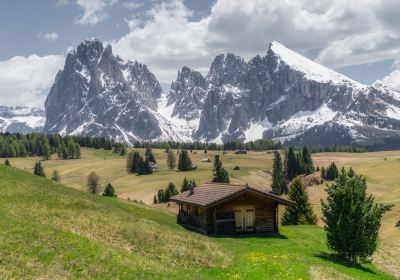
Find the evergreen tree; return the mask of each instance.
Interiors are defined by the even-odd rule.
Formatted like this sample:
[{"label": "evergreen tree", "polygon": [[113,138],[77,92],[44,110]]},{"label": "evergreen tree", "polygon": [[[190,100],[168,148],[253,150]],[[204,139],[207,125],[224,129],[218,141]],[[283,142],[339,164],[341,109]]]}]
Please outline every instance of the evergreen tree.
[{"label": "evergreen tree", "polygon": [[57,182],[60,182],[61,179],[58,171],[56,170],[54,170],[52,174],[52,175],[51,179]]},{"label": "evergreen tree", "polygon": [[64,144],[63,145],[62,143],[61,148],[62,159],[66,160],[67,158],[68,160],[68,153],[66,148]]},{"label": "evergreen tree", "polygon": [[170,198],[171,197],[177,195],[179,193],[178,190],[177,190],[175,185],[171,182],[170,182],[167,187],[164,193],[164,201],[162,202],[168,202]]},{"label": "evergreen tree", "polygon": [[327,241],[328,247],[337,252],[346,260],[355,263],[366,261],[368,257],[372,256],[376,249],[378,237],[378,232],[381,225],[381,220],[384,213],[390,210],[392,206],[386,206],[375,204],[372,195],[367,196],[367,186],[365,177],[348,172],[343,169],[335,183],[327,187],[327,202],[321,201],[322,207],[323,219],[327,233]]},{"label": "evergreen tree", "polygon": [[131,151],[128,153],[126,165],[127,171],[129,173],[130,173],[134,170],[132,170],[133,158],[133,151]]},{"label": "evergreen tree", "polygon": [[337,179],[339,174],[338,169],[335,163],[333,161],[327,169],[326,168],[325,178],[323,179],[329,180],[333,180]]},{"label": "evergreen tree", "polygon": [[152,174],[152,172],[149,159],[148,157],[144,160],[142,156],[140,156],[139,159],[138,169],[137,174],[140,175],[145,175]]},{"label": "evergreen tree", "polygon": [[[141,157],[139,153],[138,152],[134,152],[133,155],[131,170],[132,173],[139,173],[140,163],[141,163],[140,161]],[[143,159],[142,160],[143,162]]]},{"label": "evergreen tree", "polygon": [[156,160],[152,152],[152,149],[149,145],[146,149],[145,155],[147,159],[148,158],[150,162],[156,163]]},{"label": "evergreen tree", "polygon": [[187,150],[182,150],[179,155],[178,169],[181,171],[188,171],[192,170],[192,163],[189,157]]},{"label": "evergreen tree", "polygon": [[158,203],[157,198],[156,194],[155,196],[154,194],[153,200],[153,204],[157,204]]},{"label": "evergreen tree", "polygon": [[272,176],[272,183],[271,188],[272,186],[272,191],[280,195],[288,193],[287,192],[287,184],[282,164],[281,156],[279,152],[275,151],[274,154],[274,158]]},{"label": "evergreen tree", "polygon": [[91,172],[88,176],[87,181],[88,192],[93,194],[97,194],[99,191],[100,186],[99,185],[99,177],[95,172]]},{"label": "evergreen tree", "polygon": [[76,153],[76,147],[73,141],[69,141],[67,145],[67,158],[69,159],[73,159],[75,157]]},{"label": "evergreen tree", "polygon": [[307,147],[304,147],[302,151],[302,161],[303,165],[304,173],[308,175],[314,172],[315,169],[313,163],[311,155],[308,150]]},{"label": "evergreen tree", "polygon": [[42,152],[44,161],[45,160],[49,160],[51,157],[51,149],[49,144],[47,143],[49,142],[45,142],[42,147]]},{"label": "evergreen tree", "polygon": [[182,183],[180,192],[183,192],[189,190],[190,185],[189,182],[186,177],[185,177]]},{"label": "evergreen tree", "polygon": [[82,158],[81,157],[81,151],[80,146],[77,142],[75,145],[75,150],[76,156],[74,156],[78,159]]},{"label": "evergreen tree", "polygon": [[216,167],[214,175],[213,182],[224,183],[229,183],[230,181],[228,173],[223,167],[222,169],[222,163],[219,158],[219,154],[215,156],[214,166]]},{"label": "evergreen tree", "polygon": [[120,156],[122,156],[126,155],[127,151],[126,145],[124,144],[122,144],[121,147],[120,152]]},{"label": "evergreen tree", "polygon": [[317,166],[316,169],[317,172],[321,171],[320,170],[319,166]]},{"label": "evergreen tree", "polygon": [[297,177],[293,182],[290,187],[288,195],[290,200],[296,202],[296,206],[290,206],[285,209],[282,218],[282,224],[285,225],[311,224],[316,224],[317,220],[316,216],[313,211],[313,209],[309,201],[307,193],[299,177]]},{"label": "evergreen tree", "polygon": [[326,172],[325,167],[322,166],[321,169],[321,178],[325,179],[326,175]]},{"label": "evergreen tree", "polygon": [[289,147],[289,149],[287,153],[286,170],[288,180],[291,180],[296,177],[296,174],[298,170],[296,154],[295,155],[294,149],[293,147]]},{"label": "evergreen tree", "polygon": [[102,195],[105,196],[116,197],[115,191],[111,183],[108,183],[105,188]]},{"label": "evergreen tree", "polygon": [[35,163],[34,170],[34,174],[38,176],[46,177],[44,170],[44,168],[42,166],[40,161],[38,161]]},{"label": "evergreen tree", "polygon": [[5,160],[4,164],[8,166],[11,166],[11,164],[9,160],[10,159],[5,159]]},{"label": "evergreen tree", "polygon": [[176,167],[176,159],[175,155],[171,149],[169,149],[167,153],[167,165],[170,170],[174,170]]},{"label": "evergreen tree", "polygon": [[164,190],[160,189],[157,194],[158,202],[160,203],[164,202],[165,198],[165,195]]}]

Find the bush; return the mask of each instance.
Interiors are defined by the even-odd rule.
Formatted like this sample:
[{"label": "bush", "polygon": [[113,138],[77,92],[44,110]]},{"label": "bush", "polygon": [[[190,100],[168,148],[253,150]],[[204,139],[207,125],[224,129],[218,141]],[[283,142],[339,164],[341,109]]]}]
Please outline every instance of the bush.
[{"label": "bush", "polygon": [[111,183],[108,183],[105,189],[104,190],[102,195],[105,196],[114,197],[118,196],[115,193],[115,191]]},{"label": "bush", "polygon": [[235,166],[233,170],[237,171],[241,169],[240,168],[239,166]]}]

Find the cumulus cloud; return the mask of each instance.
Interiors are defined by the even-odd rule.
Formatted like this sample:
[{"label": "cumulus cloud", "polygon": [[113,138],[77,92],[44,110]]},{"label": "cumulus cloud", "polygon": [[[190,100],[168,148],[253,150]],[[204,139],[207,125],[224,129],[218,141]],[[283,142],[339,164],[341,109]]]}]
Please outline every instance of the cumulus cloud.
[{"label": "cumulus cloud", "polygon": [[123,2],[122,5],[127,9],[131,10],[135,10],[143,6],[144,5],[143,3],[131,2]]},{"label": "cumulus cloud", "polygon": [[83,14],[76,19],[76,23],[81,24],[87,24],[93,26],[107,18],[107,10],[119,1],[115,0],[76,0],[77,5],[83,10]]},{"label": "cumulus cloud", "polygon": [[39,38],[41,38],[48,41],[55,41],[59,37],[57,33],[53,32],[51,32],[49,33],[39,34]]},{"label": "cumulus cloud", "polygon": [[0,61],[0,104],[8,106],[22,105],[27,106],[43,107],[44,101],[51,86],[54,81],[55,76],[58,70],[62,68],[64,61],[64,56],[56,55],[42,56],[32,55],[27,57],[17,56],[5,61]]},{"label": "cumulus cloud", "polygon": [[271,1],[259,0],[246,1],[238,0],[218,0],[213,4],[210,14],[194,21],[193,12],[187,8],[182,0],[170,0],[164,3],[156,4],[147,13],[143,22],[136,16],[128,21],[129,33],[113,43],[116,52],[125,58],[138,60],[148,64],[162,82],[168,82],[175,78],[176,72],[183,64],[204,71],[209,65],[214,56],[220,53],[232,52],[248,59],[257,54],[265,54],[269,41],[276,40],[297,51],[304,52],[317,49],[317,61],[329,67],[335,67],[372,62],[399,57],[400,31],[397,27],[400,20],[393,8],[400,5],[398,0],[366,0],[362,1],[350,0],[323,0],[319,1],[307,0],[292,1],[288,0]]},{"label": "cumulus cloud", "polygon": [[388,86],[396,89],[400,91],[400,59],[394,62],[392,66],[395,70],[392,72],[387,76],[381,80],[378,82],[380,82],[387,85]]}]

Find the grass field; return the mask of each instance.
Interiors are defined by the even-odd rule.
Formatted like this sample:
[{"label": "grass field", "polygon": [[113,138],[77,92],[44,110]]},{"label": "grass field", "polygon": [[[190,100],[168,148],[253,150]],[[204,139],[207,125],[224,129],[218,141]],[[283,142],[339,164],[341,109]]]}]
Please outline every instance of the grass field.
[{"label": "grass field", "polygon": [[329,252],[325,245],[325,234],[321,227],[315,226],[303,226],[281,227],[281,235],[268,237],[224,238],[207,237],[187,230],[177,225],[173,214],[153,207],[118,199],[92,195],[28,173],[19,169],[0,165],[0,279],[189,279],[261,279],[394,279],[393,277],[378,270],[376,265],[368,264],[362,267],[353,267],[338,262],[328,256]]},{"label": "grass field", "polygon": [[[65,161],[56,159],[42,162],[49,177],[55,168],[60,172],[62,183],[69,187],[85,191],[86,177],[91,171],[96,171],[100,176],[103,185],[109,181],[113,184],[119,197],[141,200],[148,204],[152,204],[153,196],[159,188],[165,188],[169,182],[173,182],[179,187],[184,177],[193,178],[198,184],[208,181],[212,176],[212,163],[204,163],[200,160],[207,157],[212,160],[216,153],[209,151],[207,155],[200,151],[195,154],[189,154],[193,162],[199,166],[198,170],[188,172],[168,171],[166,165],[166,155],[163,150],[154,149],[153,151],[160,167],[160,172],[145,176],[137,176],[129,174],[125,171],[126,159],[109,151],[89,149],[82,149],[82,159]],[[358,153],[327,153],[313,154],[314,165],[326,166],[331,162],[336,162],[340,168],[352,166],[356,172],[363,174],[367,177],[368,191],[375,196],[377,202],[394,204],[393,210],[385,215],[380,233],[382,240],[378,252],[374,258],[374,262],[387,271],[400,277],[400,229],[395,227],[395,223],[400,219],[400,151],[392,151],[388,152]],[[245,183],[263,189],[269,189],[271,178],[267,171],[271,171],[273,154],[265,152],[251,152],[246,155],[236,155],[231,152],[227,154],[218,153],[221,157],[224,167],[228,170],[232,182],[239,183]],[[325,197],[325,184],[307,188],[310,198],[316,212],[320,217],[320,199]],[[32,173],[34,162],[39,159],[32,158],[12,158],[11,164]],[[239,171],[232,170],[237,165],[241,167]],[[142,154],[145,151],[139,149]]]}]

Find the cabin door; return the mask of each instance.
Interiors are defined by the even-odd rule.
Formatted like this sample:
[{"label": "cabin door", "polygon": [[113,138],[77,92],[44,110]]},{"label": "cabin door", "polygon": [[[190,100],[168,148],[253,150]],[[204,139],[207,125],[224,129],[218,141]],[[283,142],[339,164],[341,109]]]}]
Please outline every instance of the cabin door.
[{"label": "cabin door", "polygon": [[238,232],[253,231],[254,229],[255,214],[255,210],[254,206],[240,206],[242,207],[238,207],[234,208],[235,221],[236,231]]}]

